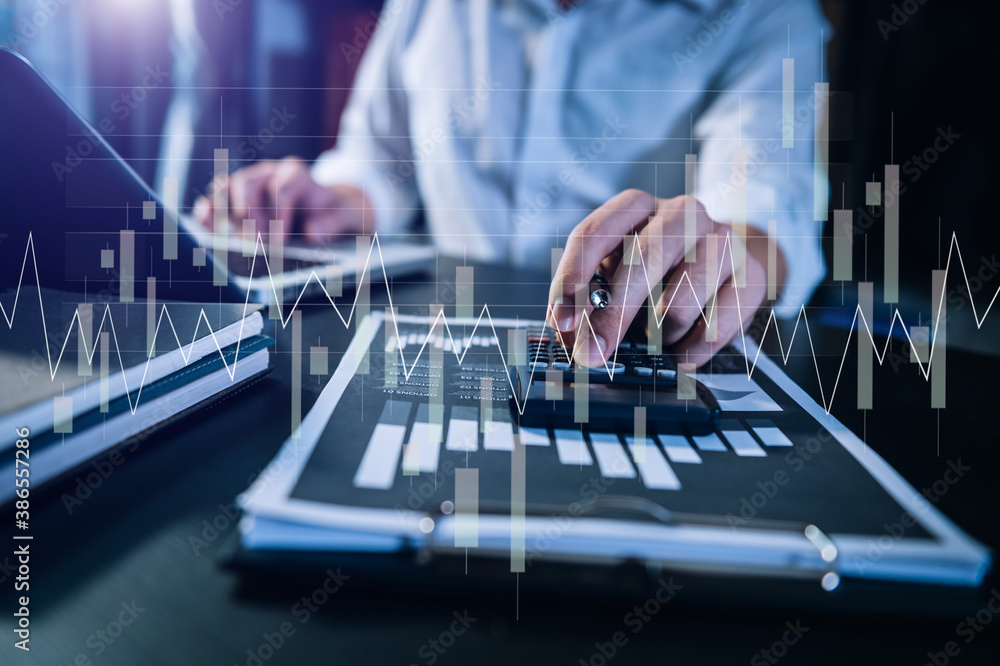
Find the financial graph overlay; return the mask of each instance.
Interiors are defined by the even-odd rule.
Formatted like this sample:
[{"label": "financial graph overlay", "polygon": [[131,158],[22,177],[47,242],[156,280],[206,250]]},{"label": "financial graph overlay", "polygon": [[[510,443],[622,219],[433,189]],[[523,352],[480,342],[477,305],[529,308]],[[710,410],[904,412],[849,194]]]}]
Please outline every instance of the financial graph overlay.
[{"label": "financial graph overlay", "polygon": [[[291,329],[291,391],[288,422],[290,439],[301,438],[303,376],[329,377],[328,349],[320,344],[308,347],[308,367],[305,371],[301,305],[312,289],[331,307],[341,325],[362,339],[371,333],[372,287],[386,288],[387,304],[381,353],[367,353],[357,362],[357,374],[374,374],[387,390],[415,386],[426,399],[415,405],[388,401],[345,488],[387,490],[399,481],[437,472],[442,454],[466,454],[466,466],[455,471],[453,501],[457,518],[454,546],[474,549],[480,543],[476,523],[483,480],[467,456],[480,450],[510,453],[511,572],[525,572],[525,486],[532,477],[525,448],[549,446],[549,432],[520,428],[502,406],[511,393],[517,413],[524,415],[525,402],[511,379],[510,366],[528,366],[530,378],[550,369],[535,357],[532,338],[551,334],[496,322],[487,303],[476,309],[474,266],[458,266],[455,273],[456,297],[452,312],[441,304],[427,303],[429,323],[423,331],[400,323],[378,233],[355,238],[356,279],[352,294],[345,298],[344,277],[339,266],[315,267],[291,292],[283,277],[286,253],[282,220],[268,220],[266,237],[258,220],[243,220],[239,241],[230,227],[228,196],[221,186],[214,196],[214,230],[187,257],[178,252],[179,214],[178,178],[166,177],[162,184],[162,206],[153,200],[141,202],[142,221],[162,220],[162,260],[204,269],[216,288],[233,284],[229,268],[234,260],[248,263],[250,275],[265,283],[270,317],[281,329]],[[910,360],[931,388],[930,407],[946,408],[947,280],[961,275],[977,329],[984,324],[1000,292],[998,287],[980,314],[957,236],[952,234],[943,267],[931,271],[931,321],[906,321],[899,307],[900,166],[886,163],[883,180],[865,183],[865,204],[884,208],[884,272],[881,296],[893,312],[884,344],[878,342],[875,323],[875,282],[856,279],[855,244],[862,233],[851,209],[833,209],[831,279],[842,284],[857,282],[858,298],[835,375],[822,375],[805,305],[798,309],[790,337],[782,339],[775,310],[766,306],[761,341],[776,337],[782,363],[788,363],[801,327],[811,355],[824,411],[832,410],[852,344],[857,353],[857,409],[873,409],[874,363],[884,364],[895,333],[901,333],[910,346]],[[791,446],[790,431],[770,417],[725,421],[717,434],[696,437],[653,435],[648,429],[644,406],[632,407],[633,430],[619,438],[569,429],[554,430],[549,454],[563,466],[597,465],[603,477],[633,479],[648,489],[678,492],[686,483],[674,468],[700,464],[713,453],[729,452],[742,459],[766,458],[771,447]],[[621,251],[629,272],[625,289],[645,292],[651,307],[665,299],[665,308],[650,307],[649,354],[662,353],[662,328],[677,297],[692,294],[712,343],[720,313],[714,295],[729,274],[738,288],[746,286],[746,239],[740,230],[749,222],[748,198],[757,164],[750,149],[738,145],[731,153],[733,232],[704,238],[708,262],[707,278],[699,288],[687,270],[667,295],[656,268],[647,264],[638,235],[623,237]],[[809,92],[815,121],[808,137],[801,136],[793,57],[782,59],[780,148],[789,149],[806,140],[815,146],[812,166],[814,221],[828,222],[829,125],[824,120],[830,97],[829,83],[816,81]],[[74,361],[81,376],[92,376],[95,362],[121,353],[114,316],[111,308],[85,303],[77,306],[63,340],[51,339],[44,307],[40,307],[48,372],[53,381],[61,364]],[[188,364],[192,342],[179,337],[166,303],[156,302],[157,277],[136,274],[136,228],[123,228],[92,259],[95,270],[116,271],[120,285],[117,297],[122,303],[135,303],[137,280],[144,283],[146,296],[147,368],[158,353],[159,332],[168,331]],[[40,283],[33,235],[26,236],[23,256],[11,256],[12,237],[4,241],[0,262],[22,261],[17,287],[0,302],[8,330],[16,326],[19,299],[26,284]],[[747,346],[743,323],[750,310],[735,290],[743,365],[738,371],[751,381],[756,378],[760,351]],[[776,261],[779,224],[768,219],[767,299],[773,303],[778,295]],[[586,428],[589,370],[575,369],[575,426]],[[449,386],[454,373],[445,367],[482,364],[488,354],[499,370]],[[685,210],[684,239],[686,265],[698,262],[695,209]],[[671,388],[679,399],[691,399],[689,377],[703,379],[692,364],[677,363],[678,381]],[[239,352],[228,362],[204,306],[194,338],[206,327],[232,380]],[[684,191],[691,196],[698,192],[699,154],[684,154]],[[232,168],[229,151],[220,147],[212,154],[216,184],[225,186]],[[126,385],[129,408],[136,413],[146,381],[145,372],[138,384]],[[614,383],[620,365],[618,348],[598,370]],[[451,387],[477,400],[450,407],[443,398]],[[54,398],[54,421],[64,423],[73,406]],[[576,337],[596,335],[590,316],[585,310]],[[555,247],[550,261],[553,275],[564,250]],[[251,306],[252,291],[247,289],[243,313]],[[110,381],[102,362],[99,384]],[[75,350],[69,345],[74,329],[78,343]],[[621,319],[619,332],[631,323]]]},{"label": "financial graph overlay", "polygon": [[[494,344],[501,357],[505,372],[512,365],[529,364],[531,374],[544,370],[529,359],[527,331],[514,332],[505,339],[498,337],[488,303],[473,315],[474,267],[457,266],[455,317],[476,319],[470,331],[455,335],[443,305],[429,305],[433,322],[423,338],[399,337],[389,280],[386,276],[378,234],[359,240],[359,259],[364,262],[352,301],[338,304],[329,280],[314,271],[287,308],[272,307],[270,311],[282,328],[292,327],[293,349],[302,352],[300,303],[310,286],[317,286],[344,327],[361,326],[371,307],[369,274],[377,276],[380,268],[389,303],[392,325],[397,329],[396,342],[387,343],[385,367],[400,368],[406,382],[425,356],[440,362],[440,353],[453,354],[461,365],[470,349]],[[931,407],[945,407],[944,371],[946,342],[945,283],[954,262],[970,296],[971,310],[977,328],[982,326],[1000,293],[997,289],[981,314],[977,311],[957,236],[952,236],[944,269],[933,271],[933,288],[930,297],[934,315],[929,325],[908,325],[897,308],[894,312],[886,341],[880,349],[873,326],[873,282],[862,282],[859,287],[861,298],[853,314],[851,329],[856,329],[859,367],[858,407],[870,410],[873,383],[871,371],[875,359],[882,365],[897,325],[911,346],[911,360],[932,387]],[[81,374],[90,375],[101,333],[110,333],[111,352],[120,357],[113,313],[108,305],[96,318],[92,304],[82,304],[74,311],[64,340],[52,340],[41,308],[47,366],[52,379],[65,358],[74,327],[79,341],[75,357]],[[169,328],[187,363],[191,341],[181,340],[172,322],[168,304],[155,302],[155,277],[149,277],[147,302],[147,368],[157,351],[154,345],[161,327]],[[38,277],[38,262],[30,233],[25,248],[19,285],[0,307],[8,329],[14,326],[25,275]],[[773,309],[768,313],[762,339],[771,334],[777,338],[783,363],[787,362],[801,325],[813,352],[807,309],[803,306],[799,311],[790,338],[782,340]],[[678,293],[688,289],[703,308],[702,317],[710,329],[718,314],[713,302],[698,292],[686,271],[654,323],[661,327]],[[634,256],[635,280],[631,269],[626,289],[644,289],[652,300],[656,281],[649,280],[636,235],[623,240],[626,255]],[[824,409],[830,412],[852,341],[848,336],[836,376],[823,379],[814,352],[813,358]],[[274,302],[281,301],[281,276],[274,274],[263,237],[258,236],[250,262],[263,262]],[[325,347],[310,347],[310,375],[324,375],[329,371]],[[301,392],[302,371],[300,354],[293,356],[293,388]],[[126,390],[133,413],[141,397],[144,381]],[[603,370],[613,382],[619,352],[617,348],[604,364]],[[720,261],[735,262],[730,236],[724,237]],[[745,373],[752,379],[760,350],[746,354]],[[203,307],[198,326],[203,326],[215,340],[215,333]],[[585,311],[578,332],[593,331],[590,317]],[[302,399],[293,399],[292,430],[301,422],[301,413],[293,412]],[[707,291],[713,294],[722,277],[721,268]],[[557,263],[560,250],[555,250],[553,265]],[[250,291],[243,307],[250,307]],[[123,286],[124,299],[132,298]],[[233,367],[225,365],[232,378]],[[367,362],[360,371],[367,373]],[[628,327],[623,319],[619,327]]]},{"label": "financial graph overlay", "polygon": [[[944,314],[947,276],[954,270],[960,275],[968,295],[976,328],[981,328],[1000,294],[998,287],[980,314],[956,234],[951,236],[944,268],[932,271],[933,286],[929,299],[933,314],[930,325],[907,324],[899,310],[894,308],[886,342],[879,347],[873,325],[873,282],[859,282],[859,300],[850,329],[857,329],[859,368],[868,367],[868,376],[859,379],[859,408],[864,393],[871,404],[871,366],[876,358],[881,366],[897,326],[912,349],[912,360],[923,378],[935,387],[933,406],[944,407],[944,372],[932,373],[932,365],[944,365],[947,319]],[[444,327],[445,351],[456,356],[460,364],[471,347],[472,336],[487,334],[511,365],[529,363],[526,336],[513,336],[507,340],[498,340],[488,303],[476,315],[473,304],[475,268],[471,266],[456,267],[454,317],[476,320],[470,334],[454,336],[443,305],[429,305],[434,322],[418,347],[410,334],[410,345],[399,345],[393,350],[407,379],[422,356],[434,348],[434,331],[439,324]],[[371,237],[358,237],[359,282],[349,303],[335,301],[344,294],[338,268],[314,270],[287,307],[272,307],[270,311],[282,328],[299,329],[300,304],[311,286],[319,289],[345,328],[360,324],[370,310],[371,275],[382,274],[391,312],[395,312],[389,280],[386,276],[378,233]],[[92,304],[82,303],[74,312],[64,339],[45,346],[49,375],[54,377],[64,358],[73,328],[77,328],[80,371],[89,375],[100,333],[109,333],[119,356],[114,319],[109,306],[95,316]],[[711,330],[718,314],[712,295],[722,282],[721,263],[728,260],[734,273],[736,268],[732,237],[720,238],[719,268],[700,294],[685,270],[660,313],[651,319],[661,329],[676,298],[683,291],[689,291],[702,308],[701,318]],[[180,351],[191,343],[179,338],[171,320],[169,306],[156,300],[156,277],[147,277],[147,351],[151,360],[157,352],[153,343],[162,327],[169,327]],[[623,240],[624,253],[630,266],[625,290],[638,289],[647,292],[652,302],[660,282],[649,277],[637,235]],[[38,280],[38,260],[30,233],[23,254],[20,280],[16,288],[0,304],[6,327],[13,328],[26,274]],[[275,242],[266,243],[259,234],[248,255],[255,275],[257,262],[264,264],[273,304],[282,302],[281,274],[273,272]],[[800,326],[813,347],[807,311],[804,305],[799,309],[790,338],[782,341],[773,308],[768,312],[761,340],[770,334],[777,338],[782,360],[786,364]],[[817,381],[825,410],[830,411],[851,342],[849,338],[836,376],[825,381],[817,369]],[[326,347],[310,347],[310,374],[327,375]],[[618,352],[617,348],[604,364],[604,371],[613,381]],[[133,412],[142,392],[142,384],[128,389]],[[759,350],[746,357],[746,374],[752,378]],[[594,332],[589,313],[585,312],[577,332]],[[122,279],[121,302],[134,302],[133,292]],[[215,333],[203,308],[200,323],[213,338]],[[42,310],[41,323],[47,341],[51,340]],[[558,263],[562,249],[554,249],[553,270]],[[621,319],[619,329],[624,330],[630,323]],[[122,233],[123,247],[131,234]],[[244,305],[251,303],[249,290]]]}]

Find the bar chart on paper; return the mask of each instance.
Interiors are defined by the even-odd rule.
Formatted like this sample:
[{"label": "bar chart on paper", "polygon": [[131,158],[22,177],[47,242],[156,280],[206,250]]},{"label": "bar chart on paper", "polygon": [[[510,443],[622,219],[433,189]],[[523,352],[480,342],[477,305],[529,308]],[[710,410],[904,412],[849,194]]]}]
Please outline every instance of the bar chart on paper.
[{"label": "bar chart on paper", "polygon": [[[400,344],[414,356],[423,347],[407,378],[398,364],[393,382],[356,375],[347,380],[343,393],[291,491],[291,498],[331,505],[391,508],[395,506],[429,511],[460,496],[469,499],[471,471],[475,471],[475,499],[479,510],[510,512],[512,499],[523,493],[527,512],[533,507],[591,503],[601,497],[644,496],[672,511],[720,516],[739,515],[741,500],[760,492],[761,479],[782,481],[782,490],[754,513],[757,518],[822,523],[827,530],[847,529],[875,534],[899,506],[827,432],[764,374],[737,373],[705,377],[706,385],[718,385],[725,417],[716,433],[702,436],[648,432],[642,437],[592,432],[585,428],[528,429],[519,427],[498,341],[507,338],[507,327],[495,323],[496,335],[460,337],[461,325],[452,323],[455,341],[431,329],[429,317],[415,323],[401,317],[397,337],[391,321],[382,320],[373,335],[372,365],[378,367],[386,351],[397,356]],[[452,344],[468,351],[459,365]],[[434,347],[443,352],[433,364],[427,351]],[[845,505],[866,507],[864,512],[842,511]],[[823,458],[823,465],[803,464],[817,457]]]}]

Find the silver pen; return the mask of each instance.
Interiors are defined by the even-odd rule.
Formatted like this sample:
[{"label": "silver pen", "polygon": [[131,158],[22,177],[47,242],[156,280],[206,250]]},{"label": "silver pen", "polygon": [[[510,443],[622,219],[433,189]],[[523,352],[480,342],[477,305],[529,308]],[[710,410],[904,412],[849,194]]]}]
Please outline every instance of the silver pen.
[{"label": "silver pen", "polygon": [[589,299],[594,308],[603,310],[610,306],[610,295],[608,290],[609,284],[606,278],[599,273],[595,272],[590,282],[590,294]]}]

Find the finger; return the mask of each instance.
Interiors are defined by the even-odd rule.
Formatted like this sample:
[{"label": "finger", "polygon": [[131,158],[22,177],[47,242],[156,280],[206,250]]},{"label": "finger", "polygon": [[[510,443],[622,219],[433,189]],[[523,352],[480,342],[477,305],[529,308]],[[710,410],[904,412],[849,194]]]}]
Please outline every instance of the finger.
[{"label": "finger", "polygon": [[556,330],[567,331],[575,329],[580,321],[582,310],[577,303],[587,303],[585,296],[581,299],[581,292],[587,288],[595,271],[606,257],[619,247],[623,237],[638,226],[644,224],[653,210],[656,200],[651,194],[638,190],[628,190],[617,195],[585,218],[571,233],[550,287],[549,300],[551,316],[550,323]]},{"label": "finger", "polygon": [[273,168],[266,171],[260,171],[243,179],[238,206],[234,206],[234,214],[240,219],[248,219],[254,222],[255,235],[261,235],[267,240],[270,228],[269,222],[274,212],[271,194],[273,177]]},{"label": "finger", "polygon": [[209,197],[202,195],[197,198],[194,204],[192,212],[195,218],[205,229],[212,230],[214,225],[214,213],[212,201]]},{"label": "finger", "polygon": [[215,229],[216,203],[216,199],[220,193],[228,198],[228,176],[216,176],[209,182],[203,195],[199,196],[194,205],[193,212],[196,218],[206,229],[211,230]]},{"label": "finger", "polygon": [[[605,359],[608,355],[608,334],[601,329],[600,320],[595,321],[592,317],[583,317],[576,334],[574,347],[572,351],[574,360],[581,365],[591,367],[603,367]],[[600,309],[599,314],[607,311]]]},{"label": "finger", "polygon": [[663,345],[673,345],[684,337],[696,321],[703,316],[710,299],[732,275],[732,266],[730,262],[720,262],[718,257],[721,244],[717,236],[711,241],[704,237],[695,247],[696,259],[694,263],[681,262],[675,267],[664,284],[656,310],[656,316],[660,326]]},{"label": "finger", "polygon": [[747,286],[739,288],[735,287],[731,277],[718,292],[715,305],[715,312],[709,312],[710,317],[717,317],[715,334],[710,341],[707,335],[709,329],[705,319],[699,319],[685,338],[675,345],[672,351],[676,358],[700,366],[708,362],[717,351],[728,344],[745,330],[762,302],[766,293],[763,269],[755,262],[747,262]]},{"label": "finger", "polygon": [[605,258],[601,263],[599,267],[598,272],[605,276],[613,275],[623,256],[622,245],[619,245],[617,249]]},{"label": "finger", "polygon": [[309,243],[320,244],[335,240],[339,236],[347,234],[365,234],[373,225],[373,217],[370,203],[361,190],[351,186],[342,186],[324,187],[314,183],[307,194],[308,205],[313,212],[304,224],[304,232]]},{"label": "finger", "polygon": [[238,232],[242,234],[243,228],[242,220],[247,219],[246,212],[246,191],[248,178],[253,177],[252,172],[248,168],[247,170],[236,172],[230,177],[229,188],[229,216]]},{"label": "finger", "polygon": [[[588,321],[595,315],[595,309],[589,300],[590,282],[588,287],[577,294],[574,298],[576,313],[586,313],[587,317],[581,317],[576,326],[566,331],[560,331],[556,328],[557,337],[564,344],[574,357],[579,353],[586,352],[587,348],[587,341],[594,339],[590,334]],[[601,262],[598,272],[605,276],[613,275],[621,261],[622,253],[619,244],[619,249],[613,252]],[[606,342],[603,338],[597,341],[598,347],[603,351]],[[552,307],[548,312],[551,316]],[[551,317],[547,317],[551,322]]]},{"label": "finger", "polygon": [[[622,260],[623,255],[622,244],[619,244],[616,250],[606,257],[601,263],[597,272],[604,276],[613,276]],[[589,299],[591,285],[588,284],[588,287],[582,295],[585,301],[577,307],[579,312],[587,312],[588,316],[593,316],[595,309]],[[575,329],[564,334],[567,346],[574,347],[577,341],[576,329]],[[583,341],[580,342],[582,349]]]},{"label": "finger", "polygon": [[270,226],[270,220],[275,218],[273,191],[273,183],[275,175],[281,163],[273,161],[261,161],[240,171],[232,178],[230,187],[231,215],[234,219],[245,220],[253,220],[255,234],[262,234],[266,239]]},{"label": "finger", "polygon": [[[626,243],[625,260],[621,262],[610,280],[611,297],[609,307],[593,314],[595,335],[587,352],[587,364],[594,368],[608,359],[606,353],[619,345],[636,315],[653,291],[650,285],[658,285],[665,275],[681,262],[684,252],[684,196],[661,202],[651,221]],[[696,218],[696,235],[701,236],[713,225],[702,208]],[[596,357],[605,341],[603,357]]]},{"label": "finger", "polygon": [[308,210],[306,196],[313,185],[308,172],[300,161],[296,159],[282,162],[276,170],[272,184],[273,190],[272,196],[275,207],[275,219],[281,222],[282,229],[286,239],[293,233],[294,220],[298,211],[306,218],[312,211]]}]

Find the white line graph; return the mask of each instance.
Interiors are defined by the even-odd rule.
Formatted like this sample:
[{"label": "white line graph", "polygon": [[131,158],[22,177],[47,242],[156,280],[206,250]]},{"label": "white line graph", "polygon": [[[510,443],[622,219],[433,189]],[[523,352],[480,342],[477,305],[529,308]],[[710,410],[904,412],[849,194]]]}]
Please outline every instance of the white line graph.
[{"label": "white line graph", "polygon": [[[58,355],[53,363],[41,289],[38,290],[41,321],[50,375],[50,380],[54,380],[71,335],[74,324],[78,329],[78,334],[83,342],[88,365],[93,366],[93,358],[97,347],[96,342],[107,323],[119,362],[131,413],[135,414],[153,356],[150,349],[134,402],[128,384],[125,365],[121,357],[121,352],[111,313],[110,305],[106,305],[97,331],[93,334],[89,345],[79,314],[79,306],[74,312]],[[235,378],[236,363],[239,358],[239,345],[243,339],[243,329],[246,319],[246,311],[250,301],[248,296],[240,324],[240,330],[236,353],[231,364],[227,362],[221,346],[203,308],[200,311],[191,342],[185,351],[185,346],[181,341],[165,304],[161,306],[154,333],[153,340],[157,338],[162,322],[166,318],[182,356],[185,366],[189,363],[202,321],[205,323],[231,380]],[[36,281],[40,283],[32,236],[29,232],[22,268],[10,313],[8,314],[1,302],[0,309],[9,329],[13,326],[28,257],[30,253]]]},{"label": "white line graph", "polygon": [[[826,397],[810,330],[806,308],[801,305],[786,349],[776,324],[776,316],[772,307],[760,339],[762,344],[773,324],[783,364],[787,364],[800,322],[804,325],[817,375],[817,383],[825,412],[830,412],[851,342],[852,335],[848,337],[829,399]],[[913,344],[909,329],[898,309],[894,308],[889,330],[886,335],[886,342],[880,353],[869,323],[859,303],[855,309],[850,329],[854,330],[860,319],[880,366],[883,364],[892,340],[892,334],[898,320],[909,345]],[[947,279],[953,256],[957,256],[977,329],[981,327],[1000,294],[1000,286],[994,293],[981,317],[977,313],[974,299],[956,234],[953,232],[944,271]],[[930,352],[926,361],[916,360],[919,370],[925,381],[929,380],[931,367],[938,338],[937,334],[941,318],[945,311],[946,279],[938,299],[937,315],[934,320]],[[715,315],[715,305],[706,314],[686,270],[674,290],[662,314],[656,321],[657,328],[661,328],[671,305],[685,280],[702,309],[701,317],[708,326]],[[652,288],[645,270],[645,262],[639,249],[638,236],[635,237],[634,251],[640,260],[650,301],[653,299]],[[748,378],[752,376],[761,352],[759,347],[751,363],[744,340],[743,349]],[[727,234],[722,253],[722,259],[728,253],[731,266],[735,275],[735,267],[731,244],[731,236]],[[739,299],[739,289],[735,289],[737,309],[740,325],[739,339],[743,341],[744,336],[743,317]],[[594,332],[588,316],[583,314],[592,336]],[[619,338],[625,322],[623,318],[619,323]],[[631,279],[631,265],[626,286],[626,292]],[[717,277],[714,285],[717,291],[721,280]],[[618,353],[617,348],[610,361],[615,361]],[[610,375],[610,365],[605,364]]]},{"label": "white line graph", "polygon": [[[893,329],[899,323],[908,342],[912,345],[909,330],[897,307],[894,312],[884,347],[880,352],[870,325],[859,304],[855,309],[854,317],[832,390],[827,399],[814,347],[806,310],[804,304],[800,309],[786,347],[777,328],[774,310],[770,311],[761,338],[762,343],[771,329],[777,337],[782,363],[787,364],[800,324],[804,326],[816,372],[819,389],[824,410],[829,413],[839,384],[844,364],[852,341],[854,328],[860,319],[880,366],[883,364],[891,342]],[[107,323],[120,363],[121,355],[109,304],[105,309],[98,328],[88,345],[78,309],[74,313],[64,341],[54,362],[52,358],[43,306],[41,313],[50,378],[54,378],[65,352],[74,324],[78,327],[86,351],[87,363],[92,365],[96,344],[93,344]],[[186,347],[177,334],[166,303],[161,306],[154,333],[154,340],[164,320],[168,323],[186,366],[189,361],[193,344],[198,338],[198,332],[203,321],[216,345],[230,379],[234,378],[246,313],[250,305],[250,290],[244,301],[243,321],[240,327],[240,338],[232,364],[227,362],[204,309],[200,313],[191,343]],[[433,320],[421,346],[408,365],[403,348],[398,349],[404,377],[408,381],[438,325],[442,324],[452,344],[452,349],[460,366],[471,346],[464,349],[456,342],[442,308]],[[360,289],[356,289],[354,298],[346,318],[316,272],[312,271],[286,315],[282,313],[278,319],[282,329],[286,328],[312,281],[315,281],[345,328],[350,326],[357,308]],[[1000,294],[999,286],[982,315],[978,314],[957,237],[953,232],[945,268],[946,277],[950,270],[953,257],[957,255],[977,329],[981,327]],[[386,289],[394,329],[397,338],[401,338],[379,240],[376,232],[372,239],[363,269],[357,271],[359,287],[367,277],[376,251]],[[36,282],[40,281],[32,236],[29,232],[21,270],[10,314],[0,302],[0,308],[8,327],[12,329],[29,256]],[[469,336],[474,336],[485,318],[497,342],[497,347],[519,412],[523,414],[524,405],[511,381],[505,354],[487,304],[484,305]],[[927,360],[923,362],[918,358],[916,362],[925,381],[929,379],[937,341],[937,334],[944,308],[945,291],[942,287],[933,328],[933,340]],[[259,255],[263,259],[275,302],[279,302],[276,285],[271,273],[262,236],[258,234],[251,266],[252,275]],[[699,304],[697,291],[687,272],[684,271],[662,313],[656,320],[656,326],[661,327],[677,294],[685,282]],[[146,367],[134,398],[126,382],[126,393],[132,414],[137,408],[152,356],[152,349],[146,361]],[[720,259],[720,270],[715,283],[716,290],[721,280],[722,271],[721,266],[727,254],[734,274],[735,267],[730,238],[727,234]],[[633,236],[633,250],[640,259],[640,266],[649,298],[652,299],[652,286],[648,278],[640,249],[638,236]],[[752,360],[746,355],[747,347],[743,342],[743,349],[748,377],[752,377],[761,353],[758,349]],[[577,333],[585,326],[593,336],[594,332],[589,313],[584,311]],[[736,306],[740,321],[739,340],[744,340],[743,317],[737,288],[736,293]],[[707,326],[717,314],[714,306],[700,314]],[[605,365],[605,369],[613,382],[612,364],[617,360],[617,348]],[[626,287],[626,293],[631,283],[632,270],[630,265]],[[619,334],[626,323],[623,317],[619,324]],[[39,289],[39,305],[43,305]],[[123,380],[126,371],[122,363]],[[546,318],[552,313],[548,309]]]}]

